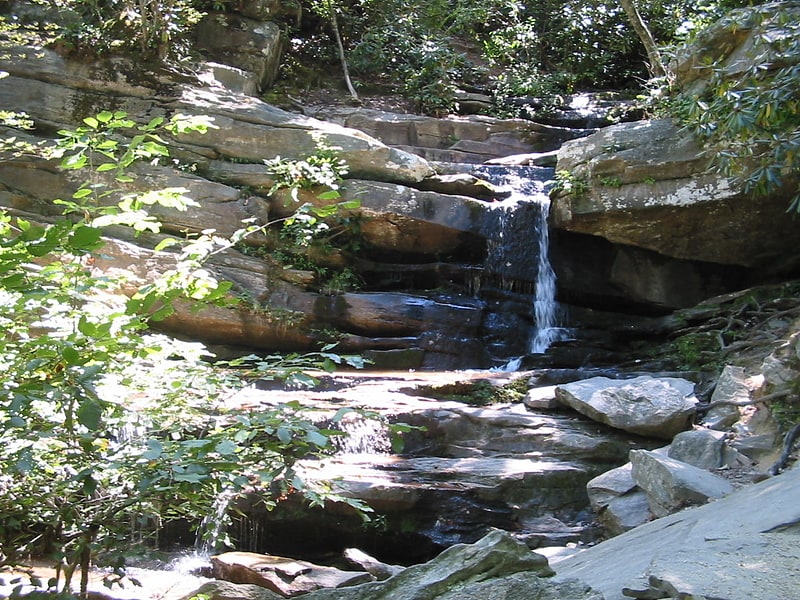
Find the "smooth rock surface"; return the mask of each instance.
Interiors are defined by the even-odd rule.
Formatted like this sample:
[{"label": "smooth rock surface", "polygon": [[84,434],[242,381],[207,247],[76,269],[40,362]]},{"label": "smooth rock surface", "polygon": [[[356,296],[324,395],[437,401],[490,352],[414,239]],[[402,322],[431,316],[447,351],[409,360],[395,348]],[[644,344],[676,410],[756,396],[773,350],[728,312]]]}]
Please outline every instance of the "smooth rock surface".
[{"label": "smooth rock surface", "polygon": [[697,402],[693,396],[694,384],[688,380],[677,378],[654,378],[647,375],[627,380],[617,380],[604,377],[597,377],[556,387],[557,398],[564,404],[593,419],[613,427],[644,436],[672,439],[674,435],[688,427]]},{"label": "smooth rock surface", "polygon": [[800,469],[794,468],[778,476],[745,488],[712,503],[683,511],[643,525],[558,562],[556,580],[579,578],[603,594],[606,600],[624,600],[623,588],[651,590],[650,577],[657,589],[668,584],[681,593],[698,597],[734,599],[771,599],[796,597],[800,579],[797,567],[800,562],[800,504],[795,501],[800,495]]}]

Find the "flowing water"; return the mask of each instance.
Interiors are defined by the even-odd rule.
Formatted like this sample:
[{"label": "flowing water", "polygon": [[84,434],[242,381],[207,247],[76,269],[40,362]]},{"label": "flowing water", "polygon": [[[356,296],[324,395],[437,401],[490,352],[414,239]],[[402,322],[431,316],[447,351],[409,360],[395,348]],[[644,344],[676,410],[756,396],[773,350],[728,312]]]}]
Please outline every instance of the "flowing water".
[{"label": "flowing water", "polygon": [[[475,174],[509,191],[510,195],[504,200],[495,203],[495,211],[498,217],[496,230],[488,233],[490,238],[486,267],[488,272],[499,276],[501,287],[508,291],[532,292],[532,305],[533,327],[529,337],[528,352],[532,354],[542,354],[555,342],[566,338],[567,331],[560,323],[560,307],[556,299],[556,276],[549,259],[549,238],[548,219],[550,204],[548,189],[548,180],[552,175],[552,169],[536,167],[491,167],[483,166]],[[510,363],[512,371],[518,360]]]}]

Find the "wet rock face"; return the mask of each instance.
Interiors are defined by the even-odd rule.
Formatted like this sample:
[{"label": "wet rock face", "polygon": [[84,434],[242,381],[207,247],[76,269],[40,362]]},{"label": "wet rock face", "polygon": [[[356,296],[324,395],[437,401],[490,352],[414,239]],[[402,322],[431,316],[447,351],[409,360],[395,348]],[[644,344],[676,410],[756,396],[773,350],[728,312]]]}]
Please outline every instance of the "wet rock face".
[{"label": "wet rock face", "polygon": [[[309,481],[331,481],[337,494],[361,500],[374,510],[366,524],[348,506],[331,504],[324,509],[310,509],[293,496],[267,512],[256,495],[238,500],[235,508],[247,516],[237,521],[230,533],[238,549],[290,556],[304,556],[311,560],[350,547],[361,548],[385,562],[404,564],[423,562],[452,544],[473,542],[492,529],[503,529],[532,548],[596,539],[597,529],[590,524],[586,483],[595,476],[626,461],[631,447],[652,447],[654,442],[620,433],[570,412],[556,410],[546,414],[528,410],[522,403],[475,406],[435,397],[434,388],[446,396],[466,394],[465,374],[406,374],[390,380],[341,378],[335,390],[303,393],[304,400],[322,409],[330,402],[332,411],[347,402],[392,413],[391,420],[425,428],[405,434],[403,455],[391,453],[385,433],[355,422],[342,426],[352,437],[335,456],[301,465],[301,475]],[[289,392],[251,392],[246,402],[280,402]],[[499,385],[506,375],[475,374],[473,384]],[[538,396],[554,395],[554,388],[541,388]]]}]

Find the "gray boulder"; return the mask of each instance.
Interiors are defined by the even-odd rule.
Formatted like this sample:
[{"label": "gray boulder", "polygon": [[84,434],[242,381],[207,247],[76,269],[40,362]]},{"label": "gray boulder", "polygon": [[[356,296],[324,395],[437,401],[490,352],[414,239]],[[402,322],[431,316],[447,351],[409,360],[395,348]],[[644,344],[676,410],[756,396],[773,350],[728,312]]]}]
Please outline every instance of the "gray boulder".
[{"label": "gray boulder", "polygon": [[284,40],[280,27],[273,22],[251,19],[240,14],[211,12],[196,26],[197,47],[205,52],[215,61],[241,69],[252,76],[257,90],[262,91],[271,86],[278,72],[284,45]]},{"label": "gray boulder", "polygon": [[596,514],[598,520],[608,535],[613,536],[618,535],[651,520],[653,516],[645,493],[639,489],[632,475],[632,464],[629,462],[622,466],[604,473],[593,479],[587,483],[587,491],[592,509]]},{"label": "gray boulder", "polygon": [[668,453],[668,457],[694,466],[701,469],[712,470],[734,462],[736,452],[726,446],[726,433],[705,429],[695,429],[677,434],[670,445]]},{"label": "gray boulder", "polygon": [[631,450],[630,455],[632,466],[631,474],[634,481],[647,495],[651,511],[659,518],[691,505],[704,504],[710,500],[720,498],[732,492],[733,488],[728,481],[707,471],[657,453],[644,450]]},{"label": "gray boulder", "polygon": [[647,375],[628,380],[616,380],[603,377],[596,377],[556,387],[556,397],[564,404],[593,419],[613,427],[644,436],[669,439],[689,426],[697,401],[693,396],[694,384],[688,380],[677,378],[655,378]]}]

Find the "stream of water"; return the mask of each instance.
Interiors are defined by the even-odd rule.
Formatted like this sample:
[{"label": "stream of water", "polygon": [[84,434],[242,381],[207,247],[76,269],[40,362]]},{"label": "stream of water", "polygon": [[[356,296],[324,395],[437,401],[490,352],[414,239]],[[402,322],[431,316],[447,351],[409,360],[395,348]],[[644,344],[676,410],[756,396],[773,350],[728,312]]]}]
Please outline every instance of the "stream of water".
[{"label": "stream of water", "polygon": [[[520,281],[532,281],[532,313],[534,325],[529,337],[528,352],[532,354],[542,354],[555,342],[566,338],[567,331],[560,323],[560,307],[556,299],[556,276],[549,259],[549,237],[548,220],[550,205],[547,182],[553,173],[552,169],[537,167],[493,167],[483,166],[477,171],[477,175],[510,192],[507,198],[494,204],[498,218],[498,228],[489,244],[489,253],[486,266],[489,271],[500,274],[503,287],[511,292],[520,287]],[[521,359],[513,359],[504,370],[515,370]]]}]

